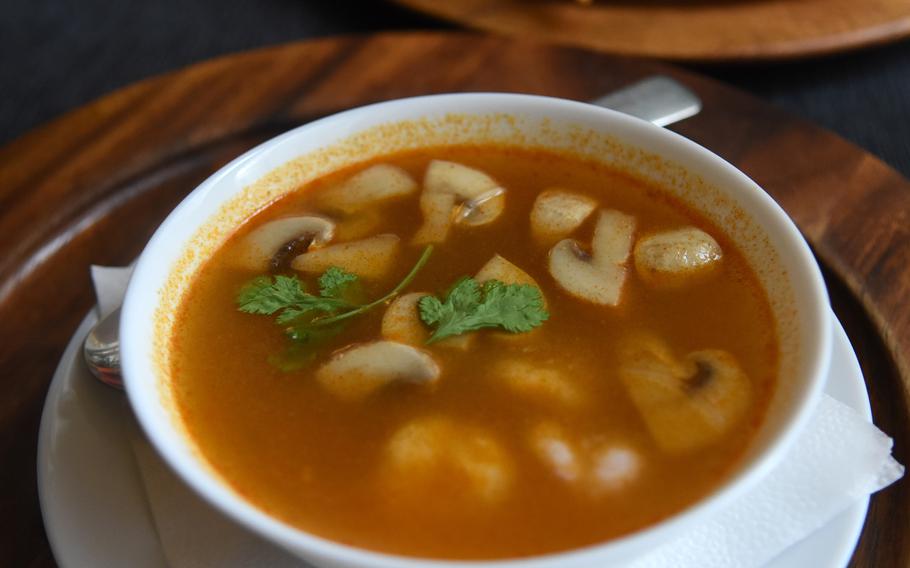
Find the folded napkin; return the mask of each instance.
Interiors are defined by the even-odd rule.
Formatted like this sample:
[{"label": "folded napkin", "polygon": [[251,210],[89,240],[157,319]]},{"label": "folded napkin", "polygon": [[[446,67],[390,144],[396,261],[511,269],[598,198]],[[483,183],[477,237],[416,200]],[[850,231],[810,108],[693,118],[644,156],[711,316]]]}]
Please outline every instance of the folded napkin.
[{"label": "folded napkin", "polygon": [[[904,469],[891,455],[892,440],[851,408],[825,394],[805,430],[782,463],[755,488],[725,509],[681,537],[662,546],[631,564],[632,568],[758,568],[824,525],[840,512],[859,500],[891,484],[903,475]],[[252,534],[225,517],[199,498],[177,478],[138,431],[133,447],[164,553],[172,568],[247,568],[278,568],[307,566],[282,550]],[[107,304],[121,300],[128,272],[93,267],[92,273],[100,304],[103,295]]]}]

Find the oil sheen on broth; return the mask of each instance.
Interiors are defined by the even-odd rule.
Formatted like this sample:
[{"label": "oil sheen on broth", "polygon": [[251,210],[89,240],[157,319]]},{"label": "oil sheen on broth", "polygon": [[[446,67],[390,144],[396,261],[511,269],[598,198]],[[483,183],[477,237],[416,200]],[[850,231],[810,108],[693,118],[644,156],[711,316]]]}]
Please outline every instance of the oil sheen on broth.
[{"label": "oil sheen on broth", "polygon": [[[594,162],[549,151],[483,145],[421,149],[357,165],[308,184],[253,216],[203,267],[183,301],[172,340],[174,389],[179,412],[205,458],[240,494],[270,514],[311,533],[343,543],[389,553],[451,559],[506,558],[559,551],[598,543],[648,526],[686,507],[716,487],[734,466],[763,417],[777,377],[777,343],[768,299],[740,252],[719,229],[657,188]],[[361,275],[362,297],[377,299],[399,283],[431,241],[436,247],[425,266],[395,300],[349,320],[341,332],[323,341],[314,356],[291,371],[274,357],[287,349],[289,340],[276,318],[239,312],[236,295],[252,278],[269,273],[276,247],[297,238],[300,228],[260,229],[271,221],[300,216],[328,219],[332,237],[319,225],[279,255],[278,273],[299,275],[311,293],[328,263]],[[430,329],[418,317],[417,299],[426,294],[441,296],[463,275],[506,282],[535,282],[544,297],[550,319],[526,334],[486,329],[426,345]],[[367,348],[338,365],[339,351],[352,344]],[[398,373],[381,369],[371,378],[370,361],[380,359],[385,366],[403,365]],[[345,255],[335,244],[354,243],[354,253]],[[296,254],[308,252],[330,251],[307,261]],[[386,340],[414,344],[407,348],[374,342]]]}]

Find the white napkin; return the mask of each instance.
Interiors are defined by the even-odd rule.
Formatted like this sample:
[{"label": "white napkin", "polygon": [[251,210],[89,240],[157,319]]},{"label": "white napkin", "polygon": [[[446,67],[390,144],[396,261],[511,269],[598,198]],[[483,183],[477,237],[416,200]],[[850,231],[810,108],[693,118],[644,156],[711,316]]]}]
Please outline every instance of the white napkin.
[{"label": "white napkin", "polygon": [[[631,564],[632,568],[758,568],[821,527],[856,501],[891,484],[903,475],[904,469],[891,455],[892,439],[843,403],[824,395],[810,422],[786,458],[760,485],[709,520],[676,540],[662,546]],[[173,568],[280,568],[306,566],[282,550],[252,534],[225,517],[199,498],[177,478],[141,435],[136,435],[133,446],[164,553]],[[122,271],[98,270],[94,266],[92,272],[97,294],[120,298],[129,274]]]}]

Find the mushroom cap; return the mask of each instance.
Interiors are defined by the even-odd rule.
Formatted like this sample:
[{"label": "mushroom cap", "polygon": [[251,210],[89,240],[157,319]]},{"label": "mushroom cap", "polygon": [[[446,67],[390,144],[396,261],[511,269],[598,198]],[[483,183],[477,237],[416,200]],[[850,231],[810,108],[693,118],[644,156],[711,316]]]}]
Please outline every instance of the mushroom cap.
[{"label": "mushroom cap", "polygon": [[456,197],[456,204],[461,204],[461,212],[455,216],[455,222],[470,226],[477,226],[490,223],[500,216],[505,206],[505,191],[493,178],[478,170],[453,162],[441,160],[434,160],[429,163],[424,179],[424,192],[430,194],[450,194]]},{"label": "mushroom cap", "polygon": [[316,379],[325,388],[342,399],[351,400],[359,400],[390,383],[432,384],[436,382],[440,375],[440,368],[429,354],[408,345],[392,341],[375,341],[370,343],[356,344],[335,352],[329,361],[322,365],[316,373]]},{"label": "mushroom cap", "polygon": [[549,246],[568,236],[582,225],[587,218],[593,213],[597,206],[597,201],[587,196],[576,194],[557,188],[553,188],[541,192],[535,200],[530,216],[531,233],[537,242]]},{"label": "mushroom cap", "polygon": [[722,258],[722,250],[716,240],[707,233],[695,227],[686,227],[679,229],[662,232],[639,239],[635,246],[634,255],[635,267],[642,280],[649,284],[658,286],[677,285],[693,280],[693,276],[699,276],[711,271]]},{"label": "mushroom cap", "polygon": [[236,258],[240,266],[260,272],[268,270],[271,259],[282,246],[296,239],[308,234],[313,236],[312,247],[319,247],[333,240],[336,225],[329,219],[313,215],[281,218],[264,223],[249,233],[241,240]]}]

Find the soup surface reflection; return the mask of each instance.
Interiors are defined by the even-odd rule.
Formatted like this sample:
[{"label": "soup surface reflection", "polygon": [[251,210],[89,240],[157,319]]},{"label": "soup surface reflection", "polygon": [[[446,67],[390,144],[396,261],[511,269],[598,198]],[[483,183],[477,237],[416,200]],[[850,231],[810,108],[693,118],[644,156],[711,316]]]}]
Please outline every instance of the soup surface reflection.
[{"label": "soup surface reflection", "polygon": [[[178,411],[203,455],[239,494],[270,514],[304,530],[341,543],[389,553],[449,559],[503,558],[553,552],[594,544],[646,527],[694,503],[724,480],[743,453],[763,417],[777,377],[777,339],[768,299],[740,252],[720,229],[656,188],[600,164],[548,151],[495,146],[434,147],[386,157],[320,178],[251,217],[203,267],[183,300],[172,340],[172,378]],[[339,300],[323,311],[254,313],[269,298],[248,296],[283,282],[302,284],[294,293],[320,297],[320,277],[330,270],[335,278],[325,296]],[[446,293],[465,275],[477,283],[474,305],[457,305],[467,316],[433,323],[432,308],[446,305]],[[433,251],[401,293],[328,326],[318,320],[350,312],[390,293],[417,264],[429,244]],[[518,318],[530,329],[513,333],[491,325]],[[427,343],[445,324],[449,337]],[[492,297],[496,286],[515,302]]]}]

